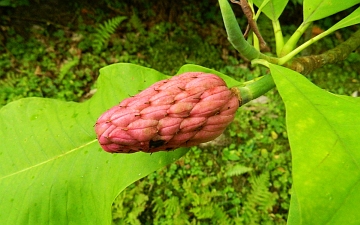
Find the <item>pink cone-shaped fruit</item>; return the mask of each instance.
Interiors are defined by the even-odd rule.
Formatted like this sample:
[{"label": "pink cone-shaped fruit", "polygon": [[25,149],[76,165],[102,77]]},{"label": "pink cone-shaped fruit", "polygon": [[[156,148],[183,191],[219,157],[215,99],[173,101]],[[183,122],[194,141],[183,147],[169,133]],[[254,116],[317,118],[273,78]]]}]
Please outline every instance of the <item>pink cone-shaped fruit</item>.
[{"label": "pink cone-shaped fruit", "polygon": [[228,89],[224,81],[218,76],[211,74],[199,72],[188,72],[183,74],[175,76],[170,79],[160,81],[134,96],[126,99],[103,114],[98,120],[95,125],[95,129],[99,143],[105,151],[113,153],[131,153],[139,151],[148,152],[166,151],[182,147],[188,147],[212,140],[219,136],[232,121],[236,111],[239,106],[239,101],[235,93]]}]

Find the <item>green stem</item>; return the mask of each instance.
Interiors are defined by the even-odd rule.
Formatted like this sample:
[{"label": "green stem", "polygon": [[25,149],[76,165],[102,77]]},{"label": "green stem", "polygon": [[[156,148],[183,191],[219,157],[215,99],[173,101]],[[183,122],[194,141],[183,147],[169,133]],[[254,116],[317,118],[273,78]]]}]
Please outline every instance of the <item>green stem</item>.
[{"label": "green stem", "polygon": [[310,22],[305,24],[303,23],[302,23],[290,38],[285,44],[283,47],[279,56],[284,56],[291,52],[293,50],[297,43],[300,38],[309,26],[311,24]]},{"label": "green stem", "polygon": [[240,28],[230,5],[227,0],[219,0],[219,3],[225,27],[227,32],[228,38],[233,47],[246,58],[250,60],[259,58],[261,59],[265,59],[271,62],[276,63],[277,63],[278,59],[263,54],[257,50],[251,45],[246,41]]},{"label": "green stem", "polygon": [[238,89],[241,99],[241,105],[243,105],[254,99],[255,99],[263,95],[276,86],[270,74],[268,74],[253,82],[243,87],[239,87]]},{"label": "green stem", "polygon": [[[322,54],[303,57],[298,58],[293,61],[285,66],[303,74],[307,74],[316,69],[326,64],[334,63],[345,60],[351,52],[357,49],[360,45],[360,28],[348,39],[336,47]],[[245,83],[243,87],[235,88],[238,94],[242,104],[241,105],[248,103],[250,101],[259,97],[275,87],[275,84],[271,76],[269,74],[259,78]],[[260,64],[269,67],[269,62],[265,60],[261,59],[254,59],[251,64]]]},{"label": "green stem", "polygon": [[258,38],[254,32],[252,32],[253,40],[253,45],[256,50],[260,51],[260,43]]},{"label": "green stem", "polygon": [[293,58],[293,57],[306,48],[317,41],[330,34],[335,31],[331,29],[329,29],[325,31],[318,35],[313,38],[312,38],[301,45],[292,51],[288,54],[279,59],[279,65],[283,65],[284,64]]},{"label": "green stem", "polygon": [[282,32],[279,20],[273,20],[272,22],[275,39],[276,45],[276,52],[277,56],[280,56],[282,50],[284,45],[284,41]]}]

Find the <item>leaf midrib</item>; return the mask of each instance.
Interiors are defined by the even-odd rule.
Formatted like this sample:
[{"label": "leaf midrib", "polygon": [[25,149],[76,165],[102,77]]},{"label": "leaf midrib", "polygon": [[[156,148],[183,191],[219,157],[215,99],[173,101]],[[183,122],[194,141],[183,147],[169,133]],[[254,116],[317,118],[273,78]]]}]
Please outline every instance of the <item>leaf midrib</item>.
[{"label": "leaf midrib", "polygon": [[1,181],[12,176],[16,175],[21,173],[32,169],[40,166],[58,159],[72,153],[77,151],[78,150],[94,143],[98,140],[96,139],[93,140],[88,142],[75,148],[70,150],[66,152],[56,156],[44,161],[31,166],[20,170],[4,176],[2,177],[0,177],[0,181]]}]

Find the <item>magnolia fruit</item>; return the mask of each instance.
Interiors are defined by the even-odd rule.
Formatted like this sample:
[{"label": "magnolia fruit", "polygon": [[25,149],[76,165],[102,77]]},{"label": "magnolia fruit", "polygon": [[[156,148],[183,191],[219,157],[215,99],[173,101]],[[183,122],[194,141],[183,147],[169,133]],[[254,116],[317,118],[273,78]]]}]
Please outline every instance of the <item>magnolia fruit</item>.
[{"label": "magnolia fruit", "polygon": [[233,120],[237,109],[239,106],[239,101],[236,93],[227,87],[224,81],[219,77],[213,74],[198,72],[188,72],[183,74],[175,76],[169,79],[160,81],[155,83],[146,89],[134,96],[124,100],[118,105],[113,107],[100,116],[95,125],[95,129],[99,143],[104,150],[111,153],[130,153],[141,151],[150,153],[160,151],[167,151],[182,147],[188,147],[212,140],[219,136]]}]

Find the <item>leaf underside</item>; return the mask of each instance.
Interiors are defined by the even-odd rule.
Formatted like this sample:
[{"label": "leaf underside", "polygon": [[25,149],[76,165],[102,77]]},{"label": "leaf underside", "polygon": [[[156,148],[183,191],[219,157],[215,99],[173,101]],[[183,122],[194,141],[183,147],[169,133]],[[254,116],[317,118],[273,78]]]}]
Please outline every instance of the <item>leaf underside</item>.
[{"label": "leaf underside", "polygon": [[[289,0],[269,0],[269,1],[264,7],[262,10],[262,11],[267,17],[273,21],[278,20],[278,19],[282,13],[288,3]],[[259,8],[264,1],[264,0],[254,0],[255,5]]]}]

